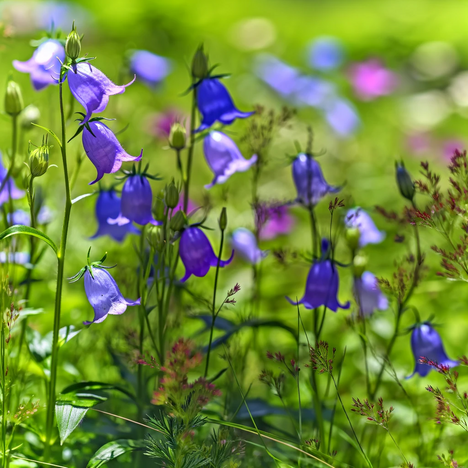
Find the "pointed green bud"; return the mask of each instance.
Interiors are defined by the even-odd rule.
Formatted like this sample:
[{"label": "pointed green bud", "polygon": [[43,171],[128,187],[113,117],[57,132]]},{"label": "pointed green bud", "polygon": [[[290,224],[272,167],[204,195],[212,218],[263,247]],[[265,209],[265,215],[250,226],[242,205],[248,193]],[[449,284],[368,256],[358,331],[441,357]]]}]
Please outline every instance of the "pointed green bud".
[{"label": "pointed green bud", "polygon": [[5,112],[11,116],[16,116],[23,110],[24,106],[22,94],[20,86],[17,83],[10,79],[7,84],[4,104]]},{"label": "pointed green bud", "polygon": [[21,126],[24,130],[28,130],[32,129],[32,123],[38,123],[40,116],[40,110],[36,106],[31,104],[26,107],[21,114],[20,121]]},{"label": "pointed green bud", "polygon": [[415,194],[415,187],[410,175],[404,166],[403,162],[400,163],[396,162],[396,178],[399,190],[402,196],[408,200],[412,202]]},{"label": "pointed green bud", "polygon": [[187,219],[185,214],[182,210],[178,210],[172,217],[170,221],[170,228],[174,231],[181,231],[185,227],[187,223]]},{"label": "pointed green bud", "polygon": [[152,225],[150,225],[146,230],[146,237],[150,246],[157,250],[158,250],[158,248],[161,244],[162,239],[161,234],[161,229],[156,226]]},{"label": "pointed green bud", "polygon": [[208,56],[204,52],[202,44],[197,50],[193,57],[192,62],[191,70],[193,78],[201,79],[205,78],[208,74],[209,69],[208,64]]},{"label": "pointed green bud", "polygon": [[227,212],[225,207],[223,207],[222,210],[219,220],[219,226],[221,230],[222,231],[224,231],[226,229],[227,225]]},{"label": "pointed green bud", "polygon": [[164,190],[161,190],[156,198],[156,200],[153,206],[152,210],[154,218],[158,221],[162,221],[164,220],[165,210],[164,197],[165,195]]},{"label": "pointed green bud", "polygon": [[43,140],[42,145],[38,147],[31,150],[30,145],[28,149],[29,155],[29,164],[30,172],[32,177],[39,177],[43,175],[47,172],[49,164],[49,149],[48,140],[47,135]]},{"label": "pointed green bud", "polygon": [[165,196],[165,202],[167,207],[173,209],[178,205],[179,199],[179,192],[177,188],[174,183],[175,182],[171,182],[167,187],[166,185]]},{"label": "pointed green bud", "polygon": [[347,244],[351,251],[356,251],[359,246],[360,234],[360,232],[358,228],[347,228],[345,232],[345,237]]},{"label": "pointed green bud", "polygon": [[185,148],[186,142],[186,130],[180,123],[176,122],[171,125],[169,139],[169,143],[170,147],[176,150],[180,150]]},{"label": "pointed green bud", "polygon": [[79,35],[76,30],[74,23],[73,24],[72,29],[68,36],[66,40],[65,48],[66,54],[73,62],[80,56],[81,50],[81,40]]},{"label": "pointed green bud", "polygon": [[353,262],[353,272],[354,276],[359,277],[363,276],[362,275],[366,270],[368,262],[368,257],[364,254],[361,253],[354,257]]}]

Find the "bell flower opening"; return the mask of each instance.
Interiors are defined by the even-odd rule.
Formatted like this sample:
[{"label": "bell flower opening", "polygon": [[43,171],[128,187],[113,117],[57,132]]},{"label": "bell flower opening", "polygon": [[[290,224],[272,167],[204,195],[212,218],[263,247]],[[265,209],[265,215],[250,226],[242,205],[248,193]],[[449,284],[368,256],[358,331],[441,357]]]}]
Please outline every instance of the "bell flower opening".
[{"label": "bell flower opening", "polygon": [[369,244],[377,244],[383,241],[386,236],[385,232],[378,230],[370,215],[360,207],[359,207],[348,210],[345,219],[345,224],[348,229],[357,228],[359,231],[359,240],[358,244],[361,248]]},{"label": "bell flower opening", "polygon": [[371,272],[366,271],[359,277],[354,277],[353,291],[360,313],[364,316],[369,316],[378,310],[386,310],[388,307],[388,299],[382,292],[379,287],[377,279]]}]

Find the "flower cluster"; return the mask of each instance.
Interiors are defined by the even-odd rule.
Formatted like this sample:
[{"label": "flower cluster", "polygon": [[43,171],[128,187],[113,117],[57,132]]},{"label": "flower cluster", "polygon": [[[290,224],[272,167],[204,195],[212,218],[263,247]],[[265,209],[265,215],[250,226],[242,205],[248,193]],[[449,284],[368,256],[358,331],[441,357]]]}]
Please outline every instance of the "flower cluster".
[{"label": "flower cluster", "polygon": [[335,355],[336,353],[336,348],[333,348],[330,356],[329,348],[329,344],[322,340],[317,343],[315,347],[310,346],[309,350],[311,366],[314,371],[318,370],[320,374],[327,373],[332,375]]},{"label": "flower cluster", "polygon": [[388,424],[394,410],[392,406],[387,410],[383,407],[383,399],[381,398],[378,399],[377,404],[371,403],[365,398],[362,403],[359,398],[357,399],[353,398],[353,406],[350,410],[362,416],[366,417],[367,420],[372,422],[388,430]]}]

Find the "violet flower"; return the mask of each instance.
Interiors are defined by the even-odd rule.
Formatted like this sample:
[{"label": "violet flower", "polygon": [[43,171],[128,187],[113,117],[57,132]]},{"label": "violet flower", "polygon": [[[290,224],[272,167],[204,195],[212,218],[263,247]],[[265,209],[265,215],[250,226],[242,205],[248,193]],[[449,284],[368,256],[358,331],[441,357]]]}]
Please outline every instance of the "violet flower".
[{"label": "violet flower", "polygon": [[117,172],[121,167],[122,163],[127,161],[136,162],[142,159],[143,149],[138,157],[131,156],[124,150],[114,134],[105,124],[99,121],[92,121],[83,127],[82,141],[85,152],[90,160],[96,168],[97,172],[97,178],[88,184],[91,185],[102,179],[103,175]]},{"label": "violet flower", "polygon": [[137,81],[141,81],[151,88],[153,88],[159,84],[170,72],[170,65],[167,59],[145,50],[135,50],[130,57],[129,64],[130,71],[137,76]]},{"label": "violet flower", "polygon": [[110,224],[108,221],[109,218],[116,218],[119,216],[121,209],[121,200],[114,190],[102,190],[99,194],[96,203],[95,210],[95,214],[98,224],[98,228],[96,233],[90,238],[93,239],[107,235],[109,236],[118,242],[122,242],[127,234],[140,234],[140,231],[129,221],[128,223],[120,225],[116,224]]},{"label": "violet flower", "polygon": [[108,103],[110,96],[124,93],[126,87],[130,85],[135,81],[135,76],[132,81],[125,85],[120,86],[116,85],[111,81],[99,70],[87,62],[75,63],[68,72],[68,80],[71,93],[79,103],[83,106],[86,111],[86,115],[81,124],[87,123],[91,117],[93,113],[99,113],[104,111]]},{"label": "violet flower", "polygon": [[225,125],[231,125],[236,118],[247,118],[255,112],[241,112],[235,106],[232,99],[224,85],[216,78],[204,78],[197,87],[197,105],[199,110],[202,115],[202,121],[200,127],[194,132],[200,132],[209,128],[217,121]]},{"label": "violet flower", "polygon": [[458,362],[450,359],[446,353],[440,336],[436,330],[428,323],[424,323],[419,325],[418,325],[413,329],[411,337],[411,347],[416,362],[414,372],[406,378],[413,377],[417,372],[420,376],[425,377],[429,373],[432,368],[430,365],[421,363],[419,362],[422,357],[441,365],[452,367],[457,366]]},{"label": "violet flower", "polygon": [[121,208],[119,216],[115,218],[108,217],[109,224],[114,225],[123,226],[133,221],[138,224],[143,225],[150,223],[154,225],[159,225],[163,223],[154,220],[152,213],[152,190],[148,180],[144,175],[136,174],[128,177],[125,182],[122,190],[121,201]]},{"label": "violet flower", "polygon": [[[84,285],[87,298],[94,310],[94,320],[82,322],[86,325],[93,323],[100,323],[104,321],[108,314],[115,315],[120,315],[124,313],[128,306],[140,305],[140,299],[133,301],[124,298],[111,274],[106,269],[90,266],[84,274]],[[93,271],[91,276],[90,268]]]},{"label": "violet flower", "polygon": [[300,301],[296,302],[287,297],[285,298],[293,305],[303,304],[306,309],[315,309],[321,306],[324,306],[336,313],[338,308],[347,309],[351,306],[349,301],[342,305],[338,300],[339,280],[338,272],[333,261],[328,258],[329,243],[325,238],[322,242],[322,256],[319,260],[315,260],[310,269],[307,279],[305,293],[303,297]]},{"label": "violet flower", "polygon": [[[6,202],[8,202],[11,196],[12,199],[18,199],[24,197],[24,192],[16,187],[14,181],[10,176],[4,185],[2,190],[0,193],[0,206]],[[0,185],[3,184],[8,172],[7,169],[3,165],[1,152],[0,155]]]},{"label": "violet flower", "polygon": [[205,158],[210,168],[214,173],[213,181],[204,187],[208,189],[217,184],[222,184],[228,180],[230,176],[237,172],[243,172],[248,170],[257,160],[257,155],[253,155],[249,160],[244,159],[239,149],[232,139],[222,132],[216,131],[212,131],[205,137],[203,146],[204,150]]},{"label": "violet flower", "polygon": [[369,244],[377,244],[381,242],[385,239],[386,233],[382,231],[379,231],[369,214],[359,207],[348,210],[345,219],[345,224],[347,228],[357,228],[360,234],[359,241],[359,245],[361,248]]},{"label": "violet flower", "polygon": [[310,205],[315,206],[326,194],[339,192],[342,188],[330,186],[326,181],[323,175],[322,170],[318,162],[310,155],[300,153],[295,159],[292,164],[292,173],[297,192],[297,202],[308,206]]},{"label": "violet flower", "polygon": [[388,299],[380,290],[377,279],[371,272],[365,271],[361,277],[355,277],[354,279],[353,292],[361,314],[365,316],[371,315],[377,310],[384,310],[388,308]]},{"label": "violet flower", "polygon": [[[184,192],[181,192],[179,196],[179,201],[178,203],[172,211],[172,216],[174,216],[176,212],[184,209]],[[190,213],[198,208],[198,205],[195,203],[190,199],[188,200],[187,209],[187,213],[185,214],[190,214]]]},{"label": "violet flower", "polygon": [[287,206],[281,205],[280,206],[266,207],[266,212],[264,215],[264,219],[259,227],[259,238],[262,240],[271,240],[280,235],[285,235],[290,233],[295,223],[293,216],[290,214]]},{"label": "violet flower", "polygon": [[30,261],[30,254],[27,252],[11,252],[7,253],[3,251],[0,251],[0,263],[3,264],[7,263],[19,265],[25,265],[29,263]]},{"label": "violet flower", "polygon": [[[192,275],[199,277],[204,277],[208,272],[211,267],[216,267],[218,263],[218,258],[215,254],[211,245],[205,233],[198,227],[193,226],[184,230],[181,236],[179,250],[181,260],[185,267],[185,276],[179,281],[184,282]],[[227,265],[232,261],[234,254],[233,250],[230,257],[227,261],[219,260],[220,268]]]},{"label": "violet flower", "polygon": [[30,74],[30,78],[34,89],[38,91],[52,84],[57,84],[60,74],[61,64],[65,59],[65,51],[63,46],[58,40],[50,39],[41,44],[34,52],[31,58],[24,62],[14,60],[13,65],[15,69],[21,72]]},{"label": "violet flower", "polygon": [[327,72],[335,69],[339,67],[343,60],[343,48],[341,42],[337,39],[333,37],[318,37],[313,41],[309,47],[308,54],[309,63],[314,69]]},{"label": "violet flower", "polygon": [[253,264],[257,264],[264,258],[268,255],[268,251],[262,251],[258,246],[255,236],[252,232],[245,228],[238,228],[233,232],[231,240],[231,244],[234,250],[238,255],[249,263]]},{"label": "violet flower", "polygon": [[323,108],[326,120],[330,126],[335,132],[337,135],[344,138],[354,134],[360,125],[360,120],[359,116],[351,103],[345,99],[337,97],[335,97],[326,102]]}]

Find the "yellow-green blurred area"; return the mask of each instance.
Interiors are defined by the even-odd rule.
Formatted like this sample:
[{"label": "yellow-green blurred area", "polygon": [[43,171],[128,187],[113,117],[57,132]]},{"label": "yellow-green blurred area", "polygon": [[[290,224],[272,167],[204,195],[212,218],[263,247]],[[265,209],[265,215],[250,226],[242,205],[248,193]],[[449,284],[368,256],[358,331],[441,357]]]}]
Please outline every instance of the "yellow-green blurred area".
[{"label": "yellow-green blurred area", "polygon": [[[0,96],[10,75],[22,86],[25,105],[34,104],[41,112],[38,123],[60,134],[57,85],[35,93],[28,76],[13,69],[12,60],[28,61],[34,50],[29,43],[42,37],[53,19],[65,39],[73,20],[82,38],[82,54],[97,58],[91,63],[120,85],[133,79],[125,60],[130,50],[145,49],[170,60],[170,74],[153,90],[137,79],[122,95],[112,96],[103,117],[117,120],[108,123],[128,152],[136,157],[143,148],[143,161],[164,179],[152,183],[154,196],[173,178],[178,181],[176,158],[157,129],[162,116],[171,111],[188,123],[190,106],[190,60],[201,43],[218,73],[231,75],[222,79],[240,110],[249,111],[257,104],[279,111],[284,104],[298,109],[289,126],[275,135],[259,185],[260,199],[288,202],[297,197],[291,175],[290,157],[297,154],[297,143],[305,150],[309,125],[313,131],[313,147],[328,182],[341,187],[346,207],[335,214],[333,231],[341,228],[346,209],[361,205],[387,235],[382,244],[365,247],[369,270],[378,277],[392,277],[395,261],[414,249],[413,227],[390,224],[374,210],[375,205],[400,212],[405,204],[395,182],[395,161],[403,159],[414,179],[419,179],[420,162],[427,160],[441,173],[444,187],[448,178],[447,164],[454,149],[465,149],[468,111],[468,4],[457,0],[357,1],[270,0],[128,1],[30,2],[17,0],[1,2]],[[130,307],[123,316],[109,316],[104,323],[90,326],[62,348],[58,390],[75,381],[95,380],[119,383],[134,378],[117,362],[132,362],[132,343],[139,325],[137,309]],[[302,257],[310,255],[310,227],[307,211],[294,205],[295,227],[289,235],[262,242],[260,247],[271,252],[262,263],[260,317],[279,320],[296,329],[298,312],[284,297],[302,297],[309,265]],[[428,446],[436,436],[433,399],[424,387],[445,385],[442,377],[432,371],[428,377],[405,380],[414,367],[409,334],[401,334],[390,357],[401,386],[387,373],[379,394],[396,409],[392,429],[408,459],[415,459],[418,441],[415,428],[415,411],[420,414]],[[428,269],[411,302],[425,321],[433,317],[451,359],[467,353],[466,341],[468,285],[438,277],[439,259],[429,246],[446,244],[434,230],[419,229]],[[136,299],[137,236],[130,236],[120,245],[109,238],[89,239],[96,232],[93,195],[73,205],[65,275],[70,278],[84,266],[90,245],[93,260],[108,252],[107,265],[118,265],[111,271],[126,297]],[[228,234],[238,227],[254,228],[251,204],[251,173],[236,173],[223,185],[206,190],[213,176],[204,159],[201,143],[196,144],[190,197],[197,206],[212,205],[206,224],[215,230],[206,232],[216,249],[219,245],[218,217],[224,205],[228,213]],[[282,403],[257,378],[262,368],[276,368],[266,357],[266,351],[280,351],[291,359],[296,353],[296,343],[285,330],[264,327],[255,336],[258,352],[250,351],[252,331],[242,331],[230,340],[231,351],[238,354],[245,390],[252,384],[249,395],[277,407]],[[351,397],[365,397],[364,364],[359,336],[345,321],[351,310],[328,312],[322,337],[346,357],[340,385],[346,406],[351,407]],[[327,121],[327,112],[281,91],[291,83],[286,79],[276,90],[265,81],[276,78],[261,76],[259,65],[273,58],[294,69],[294,73],[326,84],[347,108]],[[30,326],[44,334],[52,330],[56,261],[51,252],[46,253],[38,269],[30,305],[44,310],[30,319]],[[221,314],[239,324],[249,316],[253,268],[239,257],[220,272],[218,297],[238,283],[242,286],[236,304]],[[59,242],[64,200],[62,166],[58,145],[52,140],[51,169],[38,180],[54,218],[46,233]],[[208,311],[180,290],[170,320],[170,340],[192,336],[197,344],[206,345],[206,335],[196,335],[203,323],[189,316]],[[82,282],[65,285],[62,324],[82,328],[82,321],[91,319],[93,311],[86,298]],[[336,68],[325,70],[311,64],[310,52],[314,39],[334,38],[343,56]],[[370,340],[377,354],[382,354],[395,326],[392,306],[369,319]],[[468,456],[461,429],[448,426],[442,438],[430,448],[431,467],[437,465],[436,454],[452,449],[462,461]],[[95,178],[95,168],[85,157],[72,194],[74,198],[98,189],[87,184]],[[211,299],[214,277],[213,270],[204,278],[191,278],[187,284],[193,295]],[[27,160],[28,141],[39,145],[43,131],[25,125],[20,132],[19,157]],[[5,165],[11,146],[11,125],[8,115],[0,115],[0,147]],[[340,301],[352,300],[352,274],[350,268],[340,267]],[[240,119],[225,131],[235,140],[246,158],[251,158],[241,140],[248,123]],[[329,196],[317,207],[321,235],[329,236]],[[400,455],[387,439],[380,466],[399,466]],[[67,146],[71,172],[83,150],[80,135]],[[339,450],[337,459],[346,462],[351,445],[337,434],[332,448]],[[335,258],[348,265],[350,253],[341,237]],[[272,252],[281,248],[296,259],[283,266]],[[359,64],[375,64],[379,71],[369,77],[359,75]],[[214,371],[227,367],[218,348],[212,356]],[[336,131],[351,112],[352,130]],[[110,401],[109,410],[126,414],[125,405]],[[312,321],[312,311],[300,309],[307,329]],[[107,428],[96,423],[94,414],[83,427],[89,431],[93,421],[104,435]],[[66,132],[70,139],[79,124],[70,118]],[[370,355],[370,369],[374,377],[380,366],[376,358]],[[410,311],[403,318],[403,330],[415,323]],[[304,399],[310,406],[311,390],[304,378]],[[113,173],[101,181],[103,188],[115,183]],[[65,84],[65,103],[68,112],[72,99]],[[345,418],[339,411],[338,425],[348,431]],[[272,427],[289,424],[272,416]],[[17,208],[28,209],[26,198],[15,203]],[[360,433],[365,422],[352,415]],[[85,429],[71,436],[86,441]],[[31,360],[30,373],[43,373]],[[294,402],[294,381],[286,390]],[[417,195],[416,203],[424,208],[426,199]],[[20,278],[25,272],[19,267],[11,273]],[[406,237],[403,243],[394,243],[396,234]],[[16,184],[21,187],[24,174],[17,174]],[[306,347],[299,364],[307,363]],[[222,258],[231,253],[227,244]],[[73,111],[83,111],[75,101]],[[324,402],[333,405],[333,394]],[[461,388],[466,380],[461,369]],[[145,352],[152,353],[149,340]]]}]

